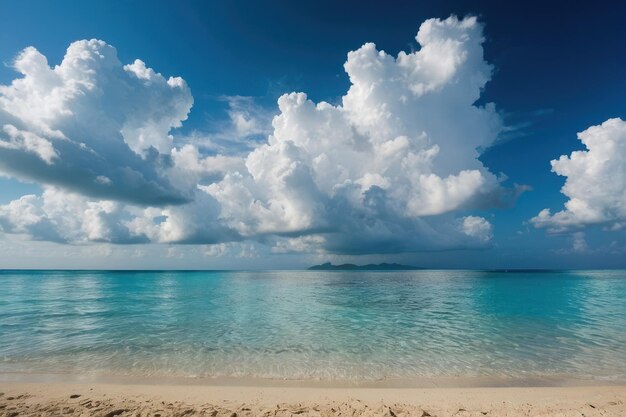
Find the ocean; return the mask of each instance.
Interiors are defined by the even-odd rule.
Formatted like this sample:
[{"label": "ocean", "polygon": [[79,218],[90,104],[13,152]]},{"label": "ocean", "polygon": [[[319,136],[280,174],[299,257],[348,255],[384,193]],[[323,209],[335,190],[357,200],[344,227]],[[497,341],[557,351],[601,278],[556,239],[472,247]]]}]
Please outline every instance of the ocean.
[{"label": "ocean", "polygon": [[448,377],[563,378],[609,380],[626,380],[626,271],[575,271],[499,272],[446,270],[383,272],[339,271],[205,271],[201,272],[165,271],[0,271],[0,374],[49,374],[160,377],[245,377],[317,380],[367,380]]}]

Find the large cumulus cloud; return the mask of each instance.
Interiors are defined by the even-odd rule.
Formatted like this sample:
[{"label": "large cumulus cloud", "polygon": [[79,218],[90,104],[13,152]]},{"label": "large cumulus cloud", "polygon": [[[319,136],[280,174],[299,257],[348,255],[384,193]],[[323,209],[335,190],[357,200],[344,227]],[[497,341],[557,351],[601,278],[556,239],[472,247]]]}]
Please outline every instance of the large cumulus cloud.
[{"label": "large cumulus cloud", "polygon": [[344,66],[352,85],[339,105],[312,102],[303,92],[283,95],[278,102],[280,113],[273,121],[273,131],[267,142],[250,153],[246,159],[246,170],[229,173],[222,181],[202,188],[222,204],[221,218],[242,235],[275,234],[287,235],[325,232],[324,246],[334,252],[395,251],[466,246],[468,237],[449,214],[461,210],[489,207],[503,203],[514,193],[502,189],[498,178],[487,170],[478,159],[480,150],[493,143],[502,129],[502,122],[492,104],[481,106],[475,104],[491,75],[491,68],[483,58],[481,25],[472,17],[461,20],[452,17],[445,20],[431,19],[422,24],[416,38],[422,47],[416,52],[392,57],[369,43],[350,53]]},{"label": "large cumulus cloud", "polygon": [[[0,89],[0,169],[10,174],[44,183],[46,190],[42,196],[26,196],[0,208],[0,225],[6,232],[27,234],[43,239],[63,241],[156,242],[210,243],[255,240],[274,247],[276,252],[304,251],[360,254],[477,247],[488,245],[493,232],[488,220],[467,212],[508,204],[517,191],[502,188],[500,179],[479,161],[480,151],[490,146],[504,129],[494,104],[476,105],[493,69],[484,59],[482,27],[473,17],[442,19],[430,19],[422,24],[417,35],[419,50],[394,57],[368,43],[349,53],[344,67],[352,84],[339,103],[313,102],[303,93],[283,94],[267,140],[240,157],[238,152],[206,155],[192,143],[177,145],[169,135],[186,117],[193,100],[182,78],[165,78],[138,61],[123,67],[111,47],[97,40],[73,43],[62,63],[51,69],[42,55],[29,48],[16,59],[15,68],[25,76]],[[259,130],[246,114],[231,116],[234,131],[247,134]],[[52,203],[66,195],[74,211],[86,214],[72,222],[64,221],[64,209]]]},{"label": "large cumulus cloud", "polygon": [[192,95],[182,78],[166,79],[139,60],[125,66],[118,60],[115,48],[97,40],[72,42],[59,66],[50,67],[46,58],[33,47],[27,48],[18,55],[12,66],[23,76],[6,86],[0,86],[0,170],[17,177],[57,186],[92,197],[120,200],[138,204],[175,204],[185,202],[189,197],[186,191],[174,188],[165,174],[171,164],[168,158],[172,145],[169,130],[182,124],[192,106]]},{"label": "large cumulus cloud", "polygon": [[567,178],[561,192],[569,198],[564,209],[553,214],[547,207],[530,221],[537,227],[546,228],[553,232],[560,232],[597,224],[605,225],[612,229],[620,229],[626,224],[626,123],[617,117],[606,121],[600,125],[591,127],[577,135],[587,149],[573,152],[570,156],[562,155],[559,159],[551,161],[552,171]]}]

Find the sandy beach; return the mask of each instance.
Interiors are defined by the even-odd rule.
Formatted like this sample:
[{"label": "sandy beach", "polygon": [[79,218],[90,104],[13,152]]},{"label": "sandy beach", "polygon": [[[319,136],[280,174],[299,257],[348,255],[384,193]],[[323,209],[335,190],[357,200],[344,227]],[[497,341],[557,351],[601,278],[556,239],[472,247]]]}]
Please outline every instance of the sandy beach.
[{"label": "sandy beach", "polygon": [[27,382],[0,382],[0,416],[51,415],[112,417],[117,416],[225,416],[229,417],[258,416],[412,416],[424,417],[431,416],[568,416],[626,416],[626,385],[542,387],[405,388],[296,387],[285,384],[277,386],[191,385],[107,383]]}]

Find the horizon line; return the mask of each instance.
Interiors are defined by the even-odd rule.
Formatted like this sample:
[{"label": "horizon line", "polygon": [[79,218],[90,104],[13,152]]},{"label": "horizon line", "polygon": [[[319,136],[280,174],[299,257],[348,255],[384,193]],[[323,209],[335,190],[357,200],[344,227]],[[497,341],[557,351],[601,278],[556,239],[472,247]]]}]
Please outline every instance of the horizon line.
[{"label": "horizon line", "polygon": [[626,270],[626,268],[452,268],[420,268],[417,269],[377,270],[311,270],[307,268],[299,269],[288,268],[284,269],[267,269],[263,268],[255,269],[183,269],[179,268],[171,269],[149,269],[141,268],[133,269],[125,268],[115,269],[93,268],[0,268],[0,274],[7,272],[114,272],[256,272],[289,271],[324,272],[402,272],[447,271],[498,272],[504,273],[525,272],[555,272],[578,271],[591,271]]}]

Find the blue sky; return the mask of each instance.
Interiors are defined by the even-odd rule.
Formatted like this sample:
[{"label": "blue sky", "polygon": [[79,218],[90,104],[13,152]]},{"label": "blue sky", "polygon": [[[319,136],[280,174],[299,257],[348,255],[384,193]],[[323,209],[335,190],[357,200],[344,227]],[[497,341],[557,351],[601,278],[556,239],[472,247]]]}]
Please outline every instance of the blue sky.
[{"label": "blue sky", "polygon": [[[165,161],[186,145],[198,151],[195,162],[208,157],[191,187],[179,183],[191,173],[179,169],[163,175],[148,150],[125,133],[118,137],[130,147],[122,152],[106,143],[107,128],[119,136],[117,113],[105,111],[106,128],[70,127],[72,118],[45,122],[77,143],[84,141],[100,154],[103,163],[92,169],[96,183],[91,187],[69,179],[80,177],[81,154],[40,132],[41,119],[0,112],[0,125],[15,125],[18,131],[35,133],[52,146],[52,159],[35,166],[22,135],[13,139],[11,151],[0,156],[0,204],[7,205],[29,193],[39,199],[27,202],[37,218],[29,223],[15,214],[29,211],[25,207],[0,210],[3,252],[0,263],[6,267],[235,268],[299,267],[325,260],[357,262],[395,261],[431,267],[508,268],[586,268],[625,267],[626,237],[621,225],[626,222],[624,195],[624,140],[619,126],[592,133],[602,143],[616,143],[605,171],[586,177],[578,165],[568,164],[573,191],[569,196],[560,192],[567,178],[551,172],[550,161],[585,148],[576,134],[613,118],[624,117],[626,106],[621,93],[626,90],[625,5],[596,2],[564,3],[526,2],[514,5],[497,2],[398,2],[392,7],[383,2],[131,1],[85,2],[2,1],[0,11],[0,84],[7,86],[22,76],[12,67],[22,49],[33,46],[53,66],[61,63],[71,42],[97,38],[114,47],[123,66],[138,59],[165,77],[182,77],[187,86],[172,93],[164,83],[157,92],[131,85],[125,94],[134,95],[125,111],[132,112],[149,101],[154,105],[121,122],[122,130],[162,116],[167,128],[150,126],[151,139],[162,145],[170,133],[172,146],[156,148]],[[292,189],[282,189],[270,178],[260,185],[254,172],[235,178],[250,153],[267,142],[268,135],[280,136],[269,123],[279,112],[276,100],[285,93],[304,92],[313,103],[324,101],[338,108],[352,83],[343,67],[347,54],[370,42],[393,57],[421,50],[414,37],[424,22],[434,17],[443,21],[453,14],[460,18],[451,31],[463,26],[463,17],[476,16],[476,28],[466,29],[471,36],[485,36],[480,50],[466,49],[484,61],[466,70],[489,76],[474,107],[494,102],[496,111],[480,118],[498,117],[499,129],[465,129],[457,143],[488,144],[477,160],[470,156],[456,167],[444,144],[429,171],[443,179],[474,168],[488,182],[499,176],[498,184],[477,190],[462,202],[457,195],[428,209],[430,203],[390,197],[403,179],[410,183],[410,173],[387,182],[383,167],[365,180],[359,167],[369,163],[367,157],[350,167],[349,183],[361,185],[361,205],[333,196],[338,185],[306,186],[307,177],[291,178]],[[115,164],[122,159],[160,189],[156,196],[140,184],[134,189],[122,180]],[[441,119],[441,125],[463,123],[450,115],[457,104],[435,80],[430,95],[441,94],[448,107],[428,117]],[[390,202],[401,211],[368,213],[365,182],[375,181],[368,198]],[[98,206],[98,223],[69,224],[70,212]],[[571,210],[556,218],[568,200],[587,195],[594,212]],[[234,196],[229,192],[244,183],[254,202],[227,209]],[[308,119],[285,116],[285,132],[314,128]],[[361,237],[358,222],[346,229],[346,221],[361,216],[378,225]],[[268,209],[273,199],[294,212],[258,214],[254,201]],[[49,201],[67,201],[77,204],[63,213]],[[268,152],[260,162],[268,170],[278,163]],[[168,214],[168,205],[179,197],[188,203],[173,206],[181,213]],[[545,207],[552,210],[546,221],[531,221]],[[589,154],[589,166],[604,154],[599,146]],[[317,198],[328,198],[323,208],[310,210]],[[431,144],[437,143],[437,133],[424,128]],[[511,197],[517,185],[529,186],[516,198]],[[416,104],[415,111],[429,112],[427,104]],[[218,183],[205,193],[194,191],[197,186],[210,187]],[[369,141],[393,140],[372,134]],[[413,124],[410,111],[401,119]],[[111,201],[115,208],[104,207],[100,201]],[[162,227],[170,215],[174,226]],[[46,203],[42,193],[52,187]],[[314,154],[305,156],[300,163],[314,159]],[[427,192],[410,187],[410,194]],[[449,85],[462,84],[452,76]],[[468,127],[480,123],[467,119]],[[40,86],[51,90],[54,84]]]}]

